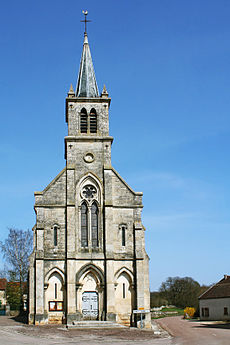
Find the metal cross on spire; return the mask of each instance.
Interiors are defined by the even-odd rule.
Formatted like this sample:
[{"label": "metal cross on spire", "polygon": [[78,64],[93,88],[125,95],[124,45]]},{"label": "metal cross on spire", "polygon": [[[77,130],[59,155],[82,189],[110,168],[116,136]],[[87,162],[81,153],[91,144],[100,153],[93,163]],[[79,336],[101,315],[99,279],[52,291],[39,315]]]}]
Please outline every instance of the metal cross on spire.
[{"label": "metal cross on spire", "polygon": [[88,13],[87,9],[85,12],[83,9],[82,13],[85,15],[85,19],[80,21],[85,23],[85,34],[87,34],[87,22],[91,22],[91,20],[87,20],[86,18],[87,18]]}]

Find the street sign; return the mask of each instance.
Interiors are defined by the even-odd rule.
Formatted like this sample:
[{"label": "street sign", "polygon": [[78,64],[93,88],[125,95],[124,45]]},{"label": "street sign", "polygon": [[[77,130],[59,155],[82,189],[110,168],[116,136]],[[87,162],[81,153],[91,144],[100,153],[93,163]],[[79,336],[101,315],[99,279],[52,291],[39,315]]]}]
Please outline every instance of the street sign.
[{"label": "street sign", "polygon": [[141,330],[143,327],[143,314],[148,313],[150,313],[150,310],[146,310],[143,308],[144,309],[140,308],[138,309],[140,310],[133,310],[133,313],[136,314],[140,314],[141,322]]},{"label": "street sign", "polygon": [[136,314],[148,313],[151,311],[149,310],[144,310],[141,309],[137,310],[133,310],[133,313]]}]

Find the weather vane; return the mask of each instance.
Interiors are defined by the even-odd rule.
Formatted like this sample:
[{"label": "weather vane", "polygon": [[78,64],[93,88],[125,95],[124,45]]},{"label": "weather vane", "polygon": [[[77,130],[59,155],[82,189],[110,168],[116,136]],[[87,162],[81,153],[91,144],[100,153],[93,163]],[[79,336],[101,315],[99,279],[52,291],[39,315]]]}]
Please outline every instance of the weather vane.
[{"label": "weather vane", "polygon": [[87,33],[87,22],[91,22],[91,20],[87,20],[86,18],[87,18],[88,13],[87,9],[85,12],[83,9],[82,13],[85,15],[85,19],[80,21],[85,23],[85,33]]}]

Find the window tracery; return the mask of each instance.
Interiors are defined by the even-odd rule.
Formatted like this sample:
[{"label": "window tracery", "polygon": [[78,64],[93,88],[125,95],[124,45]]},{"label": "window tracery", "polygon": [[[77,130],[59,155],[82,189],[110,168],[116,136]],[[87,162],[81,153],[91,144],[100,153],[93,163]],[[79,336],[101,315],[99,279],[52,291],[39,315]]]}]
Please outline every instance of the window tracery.
[{"label": "window tracery", "polygon": [[81,230],[81,247],[91,247],[95,248],[99,246],[99,217],[100,213],[99,200],[99,192],[97,188],[94,184],[89,183],[85,183],[81,189],[80,195],[81,199],[80,213],[81,213],[80,219],[81,225],[80,224]]},{"label": "window tracery", "polygon": [[95,196],[97,192],[95,187],[92,185],[86,185],[83,189],[82,193],[84,197],[85,198],[89,200],[93,199]]}]

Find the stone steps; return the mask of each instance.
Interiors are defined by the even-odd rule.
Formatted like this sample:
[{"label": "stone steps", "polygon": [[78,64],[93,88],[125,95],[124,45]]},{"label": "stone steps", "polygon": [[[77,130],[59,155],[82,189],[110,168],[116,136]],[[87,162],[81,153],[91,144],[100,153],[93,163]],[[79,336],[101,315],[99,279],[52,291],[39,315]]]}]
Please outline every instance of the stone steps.
[{"label": "stone steps", "polygon": [[75,321],[71,324],[67,325],[68,330],[70,328],[124,328],[126,327],[122,325],[114,322],[108,321]]}]

